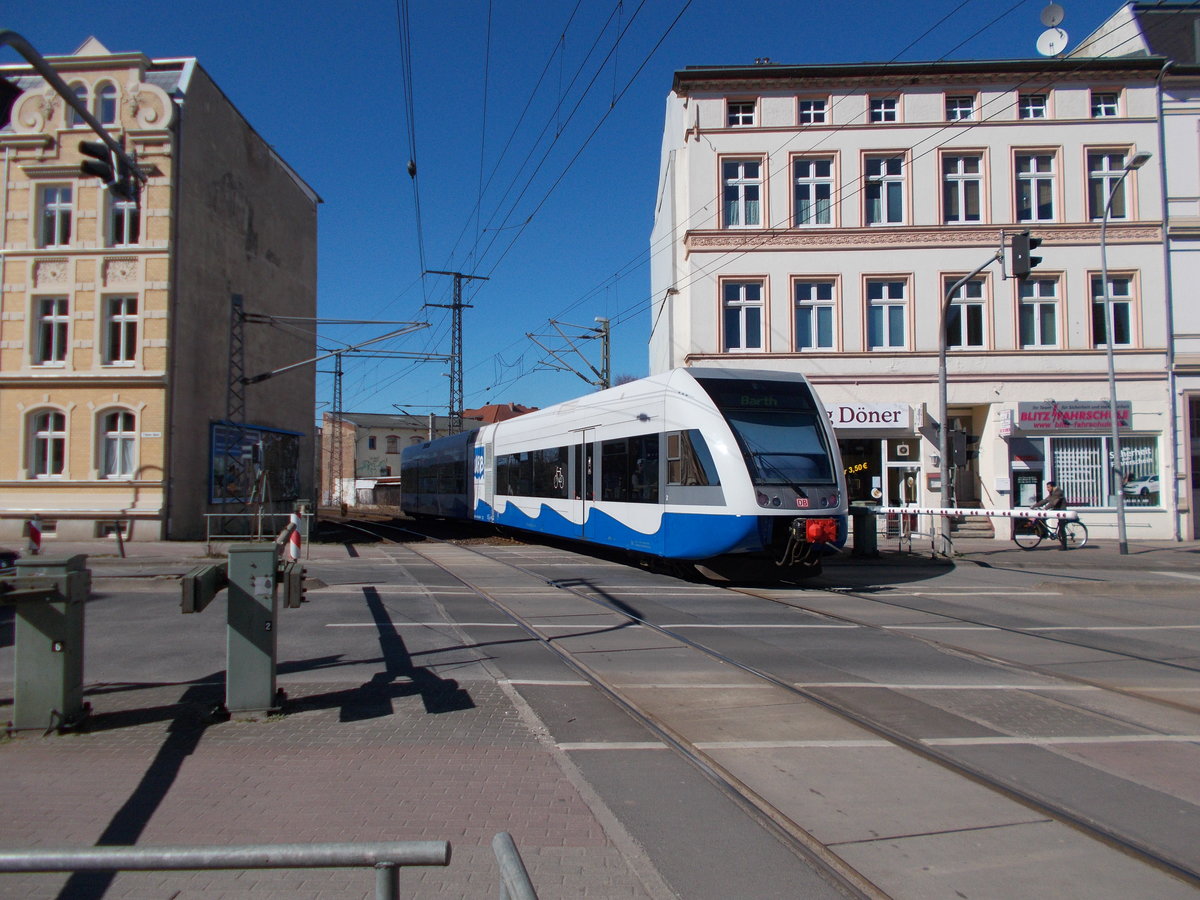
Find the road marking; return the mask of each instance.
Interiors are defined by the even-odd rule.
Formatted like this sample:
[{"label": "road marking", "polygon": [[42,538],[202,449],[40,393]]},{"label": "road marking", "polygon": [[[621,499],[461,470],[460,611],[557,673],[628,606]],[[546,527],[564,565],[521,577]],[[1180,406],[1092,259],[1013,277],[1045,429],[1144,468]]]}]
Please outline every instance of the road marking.
[{"label": "road marking", "polygon": [[997,736],[962,738],[922,739],[920,743],[930,746],[979,746],[1002,745],[1029,745],[1033,746],[1071,744],[1159,743],[1200,743],[1200,735],[1135,734],[1127,735],[1093,736],[1055,736],[1051,737],[1015,736]]},{"label": "road marking", "polygon": [[640,750],[664,750],[668,749],[666,744],[659,742],[571,742],[569,743],[558,743],[557,747],[561,750],[568,751],[599,751],[617,750],[621,751]]},{"label": "road marking", "polygon": [[673,623],[657,626],[666,629],[696,629],[700,628],[709,629],[853,629],[863,627],[855,624],[803,624],[799,623],[775,624],[742,624]]},{"label": "road marking", "polygon": [[1062,631],[1094,631],[1098,632],[1115,631],[1159,631],[1200,629],[1200,625],[1182,625],[1142,626],[1031,626],[1019,629],[1024,631],[1037,632]]},{"label": "road marking", "polygon": [[586,681],[578,680],[549,680],[527,679],[515,679],[499,678],[496,682],[512,685],[537,686],[557,686],[580,687],[590,687],[591,683]]},{"label": "road marking", "polygon": [[866,688],[896,690],[942,690],[946,691],[963,690],[998,691],[1016,690],[1025,691],[1099,691],[1104,689],[1096,686],[1085,685],[1019,684],[984,684],[900,683],[850,682],[829,682],[827,683],[795,683],[794,687],[807,689],[818,688]]},{"label": "road marking", "polygon": [[1186,579],[1195,580],[1200,580],[1200,575],[1195,574],[1167,571],[1153,571],[1149,573],[1162,576]]},{"label": "road marking", "polygon": [[696,742],[693,746],[702,750],[749,750],[772,749],[817,749],[890,748],[897,747],[894,743],[881,739],[854,739],[838,740],[825,740],[726,741],[708,742]]}]

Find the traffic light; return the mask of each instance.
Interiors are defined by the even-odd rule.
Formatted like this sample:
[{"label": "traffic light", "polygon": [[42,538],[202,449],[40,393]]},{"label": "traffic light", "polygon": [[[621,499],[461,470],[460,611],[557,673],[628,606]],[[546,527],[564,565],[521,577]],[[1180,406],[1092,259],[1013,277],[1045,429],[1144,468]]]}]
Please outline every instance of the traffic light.
[{"label": "traffic light", "polygon": [[1011,235],[1011,273],[1013,278],[1022,279],[1027,278],[1032,269],[1036,267],[1043,259],[1039,256],[1032,256],[1031,252],[1043,243],[1041,238],[1031,237],[1030,232],[1025,231]]},{"label": "traffic light", "polygon": [[136,199],[137,183],[132,171],[121,159],[119,155],[110,149],[105,143],[98,141],[80,141],[79,151],[85,156],[90,158],[83,161],[80,167],[81,174],[99,178],[117,196],[129,200]]}]

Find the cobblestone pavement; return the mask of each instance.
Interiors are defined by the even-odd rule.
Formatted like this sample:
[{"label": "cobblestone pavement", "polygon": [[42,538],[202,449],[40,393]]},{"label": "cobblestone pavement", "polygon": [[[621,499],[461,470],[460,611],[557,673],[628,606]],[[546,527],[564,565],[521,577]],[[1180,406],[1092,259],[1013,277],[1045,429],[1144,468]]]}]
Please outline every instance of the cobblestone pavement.
[{"label": "cobblestone pavement", "polygon": [[[254,720],[212,721],[208,712],[223,699],[223,686],[91,686],[87,696],[102,707],[82,733],[45,736],[26,734],[0,742],[0,846],[10,849],[140,844],[144,846],[450,840],[453,849],[450,867],[401,870],[402,897],[496,896],[500,875],[490,843],[497,832],[510,831],[542,897],[647,897],[648,893],[554,753],[498,685],[473,681],[468,695],[451,681],[435,696],[401,683],[359,689],[342,684],[290,684],[286,714]],[[374,896],[374,872],[363,869],[0,876],[0,896],[9,897],[369,897]]]}]

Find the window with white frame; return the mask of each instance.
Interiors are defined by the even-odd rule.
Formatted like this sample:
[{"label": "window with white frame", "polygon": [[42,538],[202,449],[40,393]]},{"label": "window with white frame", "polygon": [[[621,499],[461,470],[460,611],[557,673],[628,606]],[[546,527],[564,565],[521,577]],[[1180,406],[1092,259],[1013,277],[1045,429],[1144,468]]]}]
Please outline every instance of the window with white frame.
[{"label": "window with white frame", "polygon": [[723,210],[723,227],[730,228],[760,227],[761,220],[762,162],[758,159],[732,159],[722,161],[722,169],[724,197]]},{"label": "window with white frame", "polygon": [[1104,289],[1101,275],[1093,275],[1091,279],[1093,345],[1098,348],[1107,345],[1107,323],[1106,302],[1111,308],[1113,324],[1113,346],[1133,346],[1133,305],[1132,278],[1127,275],[1114,275],[1110,273],[1107,295]]},{"label": "window with white frame", "polygon": [[722,284],[723,303],[724,351],[731,352],[760,351],[764,348],[763,339],[763,283],[759,281],[727,281]]},{"label": "window with white frame", "polygon": [[868,317],[868,349],[902,349],[907,345],[906,335],[907,281],[887,279],[872,279],[867,281]]},{"label": "window with white frame", "polygon": [[385,437],[385,452],[391,454],[400,453],[399,441],[399,437],[394,435],[390,435]]},{"label": "window with white frame", "polygon": [[1042,119],[1047,117],[1047,95],[1042,93],[1023,93],[1019,95],[1018,106],[1018,114],[1020,119]]},{"label": "window with white frame", "polygon": [[830,225],[832,220],[833,160],[827,157],[811,158],[797,158],[793,162],[794,192],[794,223],[796,227],[816,225]]},{"label": "window with white frame", "polygon": [[[986,310],[984,295],[984,283],[982,279],[973,279],[960,286],[951,298],[946,320],[946,347],[956,349],[981,349],[985,346],[986,338],[985,330]],[[948,291],[959,278],[952,276],[947,276],[944,283],[944,291]]]},{"label": "window with white frame", "polygon": [[54,410],[41,410],[33,412],[29,418],[30,428],[29,464],[28,473],[30,478],[50,478],[61,477],[65,471],[66,448],[66,417],[64,413]]},{"label": "window with white frame", "polygon": [[865,192],[865,217],[869,225],[894,224],[903,224],[905,217],[905,168],[903,156],[891,155],[887,156],[870,156],[865,159],[866,185]]},{"label": "window with white frame", "polygon": [[982,156],[978,154],[948,154],[943,157],[943,223],[981,222],[982,172]]},{"label": "window with white frame", "polygon": [[[1063,490],[1068,507],[1108,507],[1114,504],[1118,477],[1109,463],[1112,456],[1111,438],[1108,434],[1091,436],[1049,437],[1047,457],[1051,465],[1049,475]],[[1158,437],[1143,435],[1122,435],[1120,439],[1121,451],[1121,470],[1125,477],[1123,488],[1125,502],[1135,505],[1161,505],[1158,488],[1150,489],[1151,477],[1159,475]],[[1145,486],[1146,494],[1140,493]]]},{"label": "window with white frame", "polygon": [[[1127,215],[1126,193],[1128,179],[1121,181],[1126,163],[1126,155],[1124,151],[1105,151],[1089,151],[1087,155],[1088,179],[1089,217],[1095,221],[1103,220],[1107,205],[1109,219],[1125,219]],[[1111,205],[1108,199],[1111,193]]]},{"label": "window with white frame", "polygon": [[139,204],[133,200],[126,200],[114,196],[106,190],[109,206],[109,246],[118,246],[133,245],[139,243],[140,237],[140,221]]},{"label": "window with white frame", "polygon": [[72,210],[72,188],[68,186],[45,185],[39,190],[40,204],[40,224],[38,238],[38,247],[68,246],[71,238]]},{"label": "window with white frame", "polygon": [[1095,118],[1104,118],[1117,117],[1119,110],[1119,96],[1117,92],[1111,91],[1093,91],[1091,95],[1091,115]]},{"label": "window with white frame", "polygon": [[117,89],[115,85],[109,82],[101,85],[97,88],[95,115],[102,125],[112,125],[117,123]]},{"label": "window with white frame", "polygon": [[102,478],[130,478],[134,476],[136,467],[136,446],[137,440],[136,417],[133,412],[126,410],[107,411],[101,415],[101,458],[100,474]]},{"label": "window with white frame", "polygon": [[755,124],[756,103],[752,100],[732,100],[727,102],[727,127],[749,127]]},{"label": "window with white frame", "polygon": [[975,117],[976,95],[947,95],[945,99],[945,115],[947,121],[962,121],[971,120]]},{"label": "window with white frame", "polygon": [[814,124],[824,124],[827,120],[827,102],[825,98],[819,99],[803,99],[799,101],[799,121],[801,125]]},{"label": "window with white frame", "polygon": [[35,302],[34,331],[34,349],[33,364],[40,366],[62,366],[66,363],[69,346],[69,329],[70,321],[68,298],[38,298]]},{"label": "window with white frame", "polygon": [[137,359],[138,343],[138,301],[136,297],[109,297],[104,299],[104,333],[103,364],[108,366],[131,365]]},{"label": "window with white frame", "polygon": [[[86,125],[85,121],[73,107],[67,105],[66,110],[66,124],[68,128],[82,127]],[[80,83],[75,83],[70,86],[73,94],[86,109],[88,105],[88,88],[86,84]]]},{"label": "window with white frame", "polygon": [[1022,222],[1054,222],[1056,177],[1055,157],[1054,153],[1023,153],[1016,156],[1016,189],[1017,221]]},{"label": "window with white frame", "polygon": [[876,123],[898,122],[898,110],[899,102],[897,97],[871,97],[869,106],[870,112],[870,122]]},{"label": "window with white frame", "polygon": [[1038,349],[1058,347],[1058,329],[1060,298],[1059,279],[1043,277],[1039,278],[1028,278],[1019,282],[1019,309],[1018,314],[1019,342],[1021,349]]},{"label": "window with white frame", "polygon": [[834,282],[830,280],[799,280],[794,283],[795,345],[796,351],[827,349],[834,349],[834,325],[835,317]]}]

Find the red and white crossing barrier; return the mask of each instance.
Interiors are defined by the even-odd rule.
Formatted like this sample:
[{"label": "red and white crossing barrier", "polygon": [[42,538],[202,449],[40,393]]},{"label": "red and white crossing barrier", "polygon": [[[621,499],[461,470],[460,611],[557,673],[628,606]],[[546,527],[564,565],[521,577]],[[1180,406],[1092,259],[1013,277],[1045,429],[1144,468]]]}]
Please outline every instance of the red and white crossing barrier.
[{"label": "red and white crossing barrier", "polygon": [[292,529],[289,537],[288,552],[289,558],[293,560],[299,560],[301,552],[301,540],[300,527],[301,521],[298,513],[291,513],[291,520]]},{"label": "red and white crossing barrier", "polygon": [[864,509],[879,515],[923,515],[953,517],[977,516],[995,518],[1026,519],[1056,519],[1074,521],[1080,519],[1076,510],[1056,510],[1021,508],[1017,509],[944,508],[855,506],[851,509]]},{"label": "red and white crossing barrier", "polygon": [[30,556],[40,555],[42,539],[42,530],[40,517],[35,514],[28,524],[28,539],[27,550]]}]

